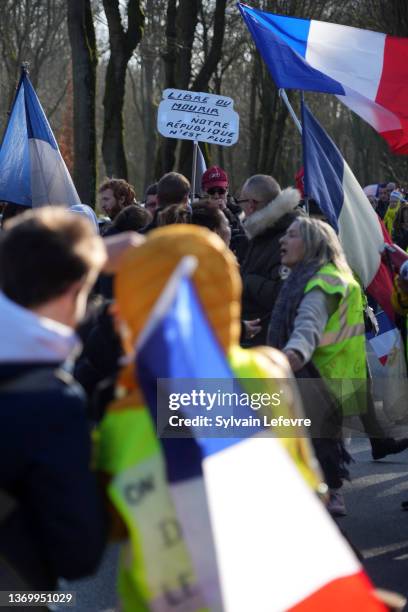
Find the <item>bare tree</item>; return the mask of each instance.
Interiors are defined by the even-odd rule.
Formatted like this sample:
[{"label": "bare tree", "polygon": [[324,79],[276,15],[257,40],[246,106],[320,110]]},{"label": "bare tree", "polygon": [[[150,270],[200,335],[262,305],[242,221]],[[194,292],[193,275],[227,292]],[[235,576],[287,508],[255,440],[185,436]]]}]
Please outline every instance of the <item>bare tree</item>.
[{"label": "bare tree", "polygon": [[142,36],[145,17],[140,0],[128,0],[126,7],[126,13],[122,22],[119,0],[102,0],[109,28],[110,55],[106,73],[104,101],[104,123],[102,149],[106,171],[109,175],[127,179],[128,173],[123,141],[123,110],[127,65]]},{"label": "bare tree", "polygon": [[[216,72],[217,68],[222,56],[225,26],[225,20],[226,0],[216,0],[216,4],[212,17],[212,39],[210,48],[207,47],[207,53],[201,66],[191,85],[191,90],[196,91],[207,91],[209,88],[210,81]],[[181,145],[179,164],[181,172],[187,175],[191,174],[192,162],[192,148],[191,143],[187,141],[183,141]]]},{"label": "bare tree", "polygon": [[97,58],[96,40],[90,0],[78,0],[74,2],[67,0],[68,16],[68,27],[71,46],[73,71],[74,123],[74,180],[79,195],[82,201],[94,206],[95,202],[96,176],[96,141],[95,108]]},{"label": "bare tree", "polygon": [[[163,58],[165,66],[166,87],[197,91],[207,91],[211,79],[214,75],[221,58],[224,38],[226,0],[216,0],[214,7],[209,8],[210,3],[199,0],[180,0],[177,6],[176,0],[168,0],[167,11],[166,39],[167,45]],[[161,168],[163,172],[173,169],[175,165],[175,153],[177,141],[165,138],[162,142],[161,151]],[[191,143],[187,141],[181,144],[179,163],[179,170],[189,176],[191,170],[192,150]],[[199,59],[201,52],[197,54],[194,44],[197,33],[197,26],[199,22],[204,34],[203,39],[204,56]],[[212,43],[208,45],[208,29],[206,19],[210,15],[212,30]],[[194,66],[198,66],[198,70],[193,70],[193,58]]]},{"label": "bare tree", "polygon": [[[15,89],[20,73],[20,67],[23,62],[27,62],[29,66],[30,79],[36,89],[40,88],[42,92],[49,88],[50,95],[45,97],[52,107],[65,96],[66,84],[64,77],[69,60],[67,49],[66,12],[66,0],[21,0],[17,2],[13,0],[2,0],[1,5],[0,36],[1,74],[4,92],[2,104],[3,110],[9,109],[15,94]],[[46,109],[49,118],[50,110]],[[53,77],[52,87],[50,81]]]},{"label": "bare tree", "polygon": [[[178,6],[176,0],[168,0],[166,27],[166,50],[163,56],[165,68],[165,88],[188,89],[191,77],[191,64],[194,38],[201,1],[197,0],[179,0]],[[163,139],[160,151],[161,172],[171,171],[175,165],[175,153],[177,145],[177,141],[173,139]]]}]

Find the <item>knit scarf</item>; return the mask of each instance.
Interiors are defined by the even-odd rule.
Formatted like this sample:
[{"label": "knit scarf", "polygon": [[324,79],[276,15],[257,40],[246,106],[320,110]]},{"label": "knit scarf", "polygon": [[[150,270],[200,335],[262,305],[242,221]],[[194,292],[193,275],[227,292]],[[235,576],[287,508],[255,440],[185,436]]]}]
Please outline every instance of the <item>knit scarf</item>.
[{"label": "knit scarf", "polygon": [[289,276],[283,284],[275,304],[271,317],[268,330],[268,345],[281,349],[286,345],[293,331],[295,318],[296,317],[299,305],[304,296],[304,291],[308,282],[323,265],[313,260],[306,262],[301,262],[294,267]]}]

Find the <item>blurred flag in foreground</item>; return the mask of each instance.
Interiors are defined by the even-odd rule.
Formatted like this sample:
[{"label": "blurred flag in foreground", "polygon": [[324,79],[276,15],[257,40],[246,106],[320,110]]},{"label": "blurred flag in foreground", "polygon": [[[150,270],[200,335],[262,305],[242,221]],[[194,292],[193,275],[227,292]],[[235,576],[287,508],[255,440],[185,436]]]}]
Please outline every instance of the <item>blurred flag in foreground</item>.
[{"label": "blurred flag in foreground", "polygon": [[312,114],[305,103],[302,103],[302,134],[305,177],[305,192],[307,196],[314,199],[329,223],[338,233],[350,267],[358,276],[364,287],[390,317],[395,318],[391,303],[392,281],[391,273],[383,262],[381,254],[384,250],[384,244],[389,238],[363,190],[335,144]]},{"label": "blurred flag in foreground", "polygon": [[326,22],[290,17],[262,11],[239,3],[240,11],[262,57],[278,87],[330,93],[337,95],[338,99],[371,125],[387,142],[394,153],[408,154],[408,38],[396,37],[377,32]]},{"label": "blurred flag in foreground", "polygon": [[12,108],[0,151],[0,200],[31,207],[36,207],[52,204],[60,204],[68,206],[79,204],[80,200],[38,98],[33,88],[26,71],[23,69]]},{"label": "blurred flag in foreground", "polygon": [[[217,559],[224,612],[267,612],[279,612],[283,610],[323,612],[331,611],[370,612],[385,610],[375,597],[370,583],[357,560],[320,501],[306,484],[279,439],[272,437],[262,437],[255,428],[247,430],[247,438],[197,438],[203,458],[203,470]],[[137,351],[138,377],[155,409],[156,397],[152,392],[159,377],[196,377],[199,387],[199,379],[232,376],[230,368],[210,326],[188,275],[176,271],[164,291],[138,344]],[[206,578],[198,571],[199,580],[202,585]],[[243,407],[248,418],[251,414],[249,407]],[[184,462],[183,454],[178,454],[178,461]],[[192,552],[192,557],[198,568],[199,562]],[[193,426],[192,435],[198,432]],[[179,440],[168,440],[177,444]]]}]

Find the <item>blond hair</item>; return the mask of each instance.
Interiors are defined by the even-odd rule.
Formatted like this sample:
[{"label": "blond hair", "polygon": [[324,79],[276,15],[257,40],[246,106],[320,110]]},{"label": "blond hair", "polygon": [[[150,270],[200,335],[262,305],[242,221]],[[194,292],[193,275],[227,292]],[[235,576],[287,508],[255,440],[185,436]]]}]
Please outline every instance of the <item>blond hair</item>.
[{"label": "blond hair", "polygon": [[303,241],[305,251],[303,259],[303,262],[314,261],[322,267],[329,263],[333,263],[339,271],[353,274],[347,262],[343,249],[335,232],[331,226],[320,220],[307,217],[300,217],[294,222],[298,223],[299,231],[301,237]]}]

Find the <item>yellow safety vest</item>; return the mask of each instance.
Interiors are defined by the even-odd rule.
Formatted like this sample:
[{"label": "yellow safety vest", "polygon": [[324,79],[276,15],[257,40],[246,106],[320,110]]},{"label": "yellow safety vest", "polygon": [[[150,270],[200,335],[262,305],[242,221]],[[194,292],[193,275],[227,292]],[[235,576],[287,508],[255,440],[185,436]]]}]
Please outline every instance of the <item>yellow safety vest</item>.
[{"label": "yellow safety vest", "polygon": [[339,295],[338,308],[328,319],[320,342],[312,357],[313,362],[336,396],[340,400],[344,415],[359,414],[365,411],[365,397],[366,387],[364,382],[367,376],[366,363],[365,330],[362,297],[360,288],[353,276],[339,271],[332,263],[324,265],[307,284],[305,288],[305,294],[317,288],[330,295]]}]

